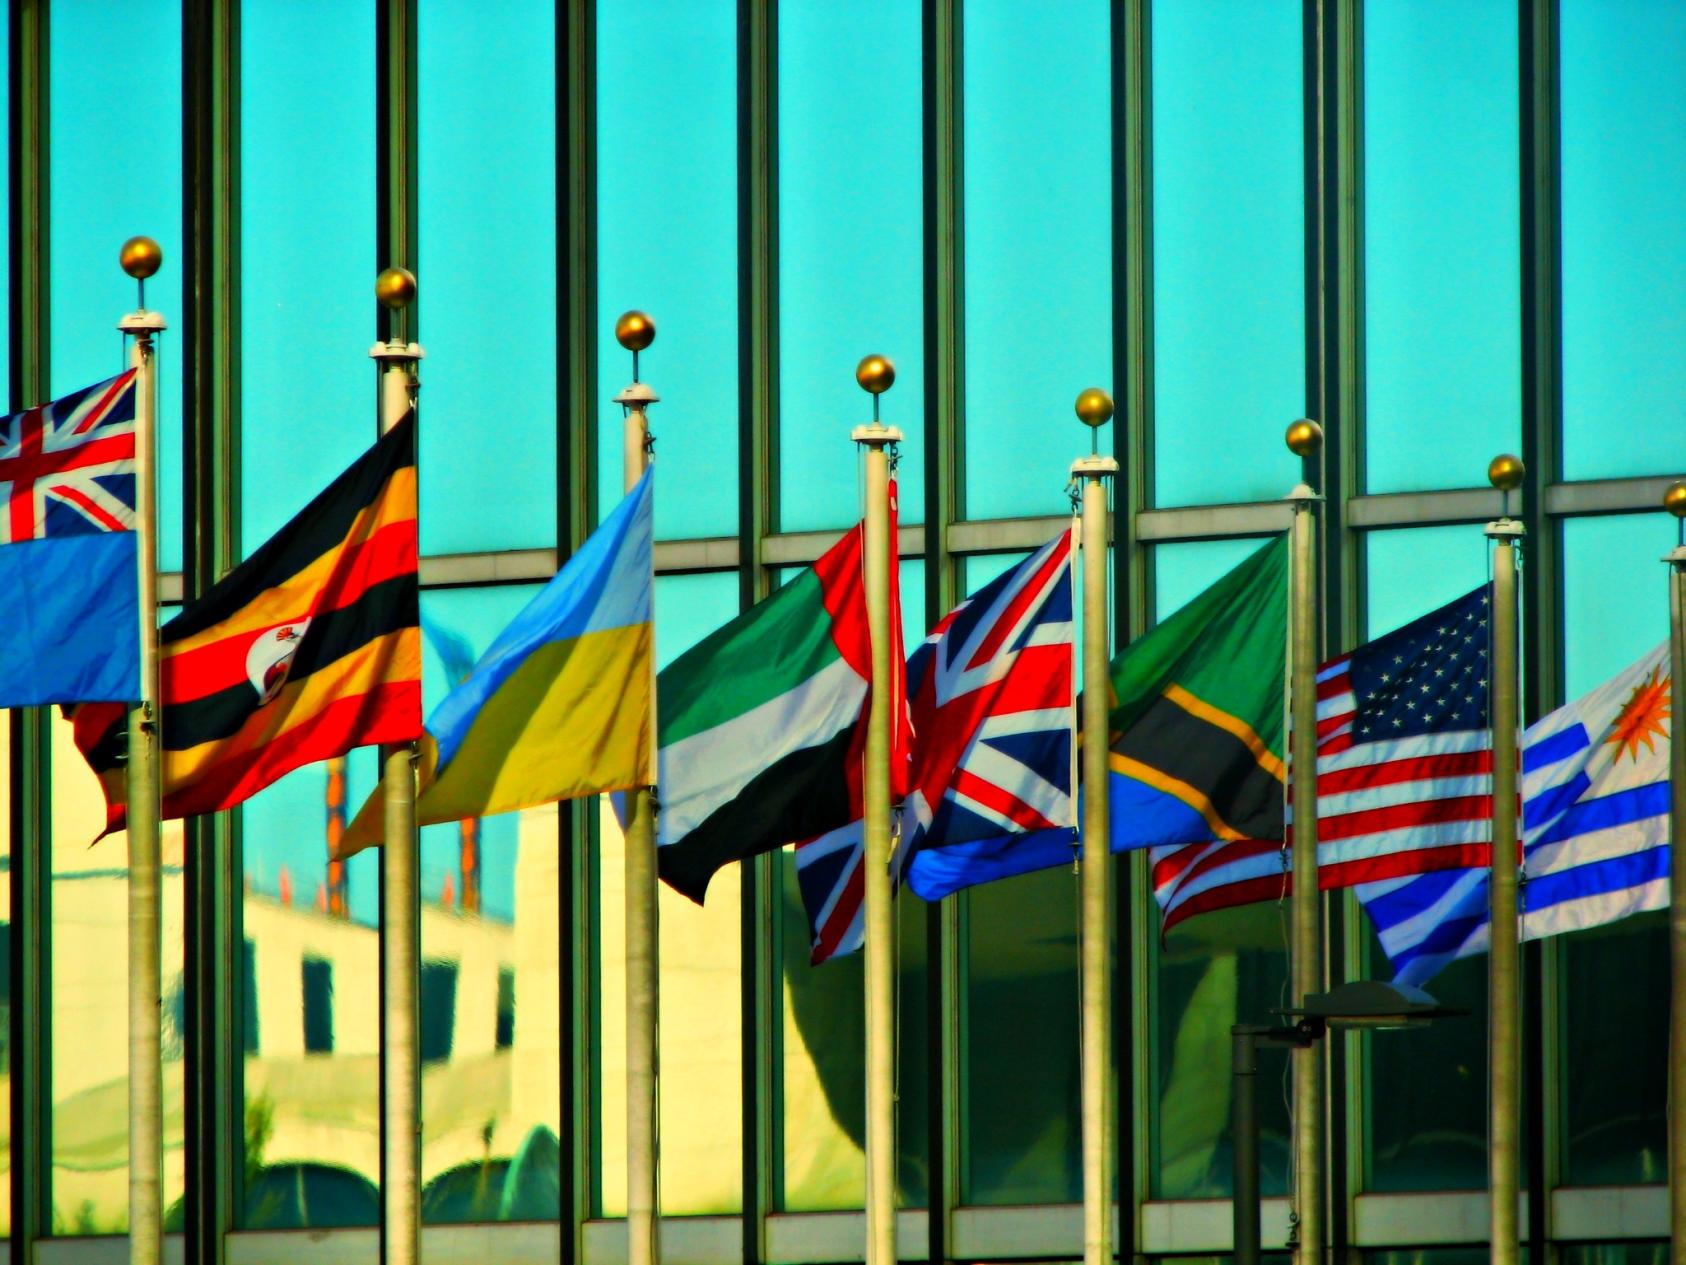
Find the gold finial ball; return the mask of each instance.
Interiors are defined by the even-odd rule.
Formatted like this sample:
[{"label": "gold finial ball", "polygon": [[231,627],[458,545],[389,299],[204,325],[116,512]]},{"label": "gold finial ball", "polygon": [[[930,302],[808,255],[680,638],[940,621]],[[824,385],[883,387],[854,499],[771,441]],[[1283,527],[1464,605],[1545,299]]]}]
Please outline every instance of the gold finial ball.
[{"label": "gold finial ball", "polygon": [[1686,480],[1673,482],[1664,493],[1663,502],[1664,508],[1671,514],[1677,518],[1686,518]]},{"label": "gold finial ball", "polygon": [[1317,453],[1323,442],[1323,430],[1316,421],[1302,418],[1290,424],[1285,433],[1285,443],[1293,453],[1303,458],[1308,458]]},{"label": "gold finial ball", "polygon": [[618,343],[626,350],[640,352],[648,348],[653,342],[656,335],[656,328],[653,320],[648,313],[632,309],[619,317],[615,326],[615,336]]},{"label": "gold finial ball", "polygon": [[896,373],[893,363],[885,356],[878,354],[871,354],[862,358],[857,367],[856,376],[858,384],[867,392],[876,396],[884,393],[894,384]]},{"label": "gold finial ball", "polygon": [[389,267],[379,274],[375,287],[377,300],[390,310],[399,310],[408,307],[415,299],[417,292],[416,278],[409,270],[399,267]]},{"label": "gold finial ball", "polygon": [[1509,492],[1518,489],[1524,480],[1525,470],[1522,460],[1513,454],[1501,454],[1491,461],[1488,470],[1488,478],[1491,485],[1502,492]]},{"label": "gold finial ball", "polygon": [[1084,425],[1097,429],[1112,418],[1114,411],[1114,401],[1103,389],[1092,387],[1081,392],[1075,402],[1075,412]]},{"label": "gold finial ball", "polygon": [[126,274],[138,280],[143,280],[155,274],[161,267],[163,256],[161,247],[155,239],[141,234],[127,240],[120,249],[120,265]]}]

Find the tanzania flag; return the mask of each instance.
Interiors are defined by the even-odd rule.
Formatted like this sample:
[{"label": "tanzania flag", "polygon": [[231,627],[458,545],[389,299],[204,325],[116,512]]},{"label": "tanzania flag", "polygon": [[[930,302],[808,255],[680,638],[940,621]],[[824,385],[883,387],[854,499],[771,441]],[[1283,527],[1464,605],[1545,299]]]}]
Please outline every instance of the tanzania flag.
[{"label": "tanzania flag", "polygon": [[[397,425],[266,544],[161,629],[160,667],[163,817],[176,818],[226,809],[238,804],[292,770],[363,745],[414,740],[421,732],[420,650],[418,613],[415,433],[413,415]],[[126,715],[120,705],[97,704],[72,709],[76,743],[100,778],[108,803],[108,830],[123,826]]]},{"label": "tanzania flag", "polygon": [[[658,865],[662,879],[700,904],[713,873],[728,863],[833,831],[858,818],[871,665],[863,576],[863,532],[858,525],[804,572],[672,662],[658,677]],[[890,566],[891,664],[894,675],[893,728],[892,795],[905,791],[906,714],[897,567]],[[891,486],[891,538],[895,537],[895,490]]]}]

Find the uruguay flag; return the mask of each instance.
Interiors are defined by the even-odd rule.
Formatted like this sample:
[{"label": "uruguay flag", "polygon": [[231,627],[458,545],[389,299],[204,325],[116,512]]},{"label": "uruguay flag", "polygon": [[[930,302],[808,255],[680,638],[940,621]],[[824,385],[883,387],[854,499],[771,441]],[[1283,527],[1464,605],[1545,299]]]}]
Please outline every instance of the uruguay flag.
[{"label": "uruguay flag", "polygon": [[139,615],[135,504],[135,374],[133,370],[60,399],[0,420],[0,588],[9,604],[4,634],[0,639],[0,708],[87,702],[129,702],[139,698]]},{"label": "uruguay flag", "polygon": [[[1609,923],[1636,913],[1665,907],[1669,899],[1669,813],[1670,671],[1666,642],[1615,678],[1528,728],[1522,755],[1523,835],[1522,938],[1534,939]],[[1402,983],[1421,985],[1452,960],[1485,951],[1489,945],[1488,870],[1476,867],[1359,885],[1356,890]]]}]

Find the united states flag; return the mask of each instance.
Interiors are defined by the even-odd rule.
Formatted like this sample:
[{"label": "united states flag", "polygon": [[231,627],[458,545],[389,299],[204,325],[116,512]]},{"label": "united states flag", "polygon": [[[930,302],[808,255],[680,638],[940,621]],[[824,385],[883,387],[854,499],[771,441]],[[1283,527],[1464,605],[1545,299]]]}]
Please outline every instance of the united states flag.
[{"label": "united states flag", "polygon": [[[1322,666],[1318,673],[1318,822],[1320,886],[1326,889],[1487,863],[1491,834],[1491,741],[1488,716],[1491,586],[1483,586],[1439,609]],[[1289,891],[1288,858],[1281,841],[1243,840],[1154,849],[1152,860],[1155,886],[1166,928],[1196,913],[1279,896]]]},{"label": "united states flag", "polygon": [[0,544],[101,532],[133,530],[135,518],[135,370],[0,421],[0,504],[6,508],[0,526]]},{"label": "united states flag", "polygon": [[[1065,532],[948,614],[907,662],[907,686],[913,729],[911,791],[902,811],[897,869],[944,848],[986,847],[1006,837],[1057,829],[1068,842],[1073,821],[1072,785],[1074,645],[1070,532]],[[857,823],[796,847],[797,874],[810,921],[814,963],[860,948],[862,924],[861,825]]]}]

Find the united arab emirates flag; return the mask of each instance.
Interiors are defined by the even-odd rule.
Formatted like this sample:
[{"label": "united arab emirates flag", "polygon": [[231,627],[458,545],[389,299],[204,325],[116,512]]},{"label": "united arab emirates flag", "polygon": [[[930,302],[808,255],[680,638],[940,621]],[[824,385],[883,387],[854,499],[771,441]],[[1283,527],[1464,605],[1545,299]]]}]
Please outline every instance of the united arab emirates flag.
[{"label": "united arab emirates flag", "polygon": [[1278,536],[1151,631],[1119,652],[1111,667],[1110,755],[1113,845],[1114,849],[1195,842],[1207,839],[1277,841],[1283,837],[1285,768],[1284,711],[1288,554],[1286,538]]},{"label": "united arab emirates flag", "polygon": [[[862,528],[857,525],[808,569],[673,662],[658,675],[658,859],[660,876],[699,904],[713,875],[724,865],[838,828],[858,817],[871,664],[862,564]],[[905,702],[896,567],[890,567],[892,717],[901,719],[892,751],[905,754]],[[891,536],[893,541],[895,492],[891,487]]]}]

